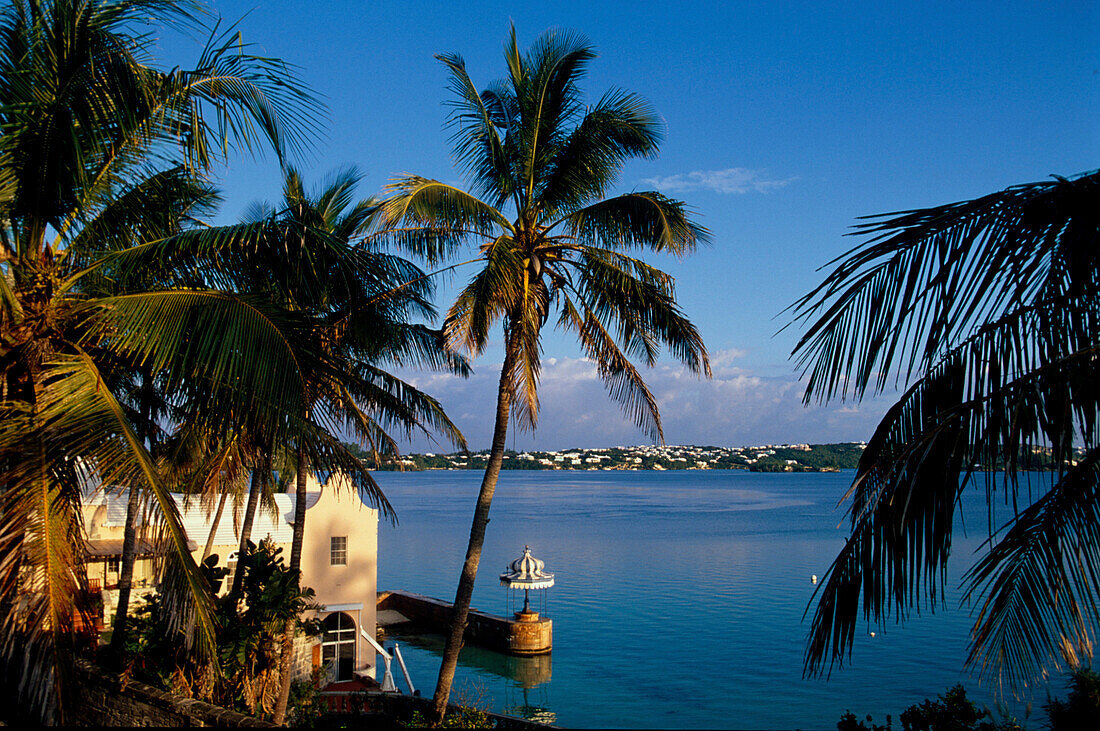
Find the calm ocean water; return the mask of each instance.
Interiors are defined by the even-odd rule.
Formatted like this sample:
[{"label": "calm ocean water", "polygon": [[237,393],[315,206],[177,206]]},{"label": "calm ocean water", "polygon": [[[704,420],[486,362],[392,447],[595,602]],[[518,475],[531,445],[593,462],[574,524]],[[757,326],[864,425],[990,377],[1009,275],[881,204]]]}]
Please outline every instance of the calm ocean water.
[{"label": "calm ocean water", "polygon": [[[926,612],[902,626],[864,627],[850,663],[827,679],[802,679],[802,654],[809,624],[802,616],[813,591],[811,574],[823,575],[845,539],[844,515],[835,505],[848,487],[852,473],[762,474],[737,471],[631,472],[505,472],[501,474],[472,605],[489,613],[509,614],[509,591],[499,586],[498,575],[528,545],[556,576],[557,585],[531,601],[554,620],[554,650],[549,657],[520,660],[472,647],[464,649],[453,698],[574,727],[672,728],[832,729],[846,709],[881,722],[910,705],[962,681],[975,701],[993,706],[993,696],[962,670],[970,617],[958,607],[957,581],[986,532],[986,512],[980,499],[964,506],[965,528],[956,532],[946,611]],[[398,512],[400,525],[380,527],[378,588],[404,589],[452,601],[481,474],[474,471],[377,473],[377,480]],[[433,692],[442,639],[430,637],[397,637],[416,685],[426,696]]]}]

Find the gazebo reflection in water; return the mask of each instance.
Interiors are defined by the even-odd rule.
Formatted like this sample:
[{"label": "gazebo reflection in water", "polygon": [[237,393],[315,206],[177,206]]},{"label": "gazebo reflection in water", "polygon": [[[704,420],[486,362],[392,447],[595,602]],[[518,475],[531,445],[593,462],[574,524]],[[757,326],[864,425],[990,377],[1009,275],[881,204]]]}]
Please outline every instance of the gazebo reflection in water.
[{"label": "gazebo reflection in water", "polygon": [[[511,656],[507,657],[508,673],[519,688],[523,698],[515,697],[509,692],[507,712],[531,720],[551,724],[556,721],[556,714],[548,708],[549,704],[548,692],[545,686],[551,678],[551,659],[548,637],[545,654],[536,654],[524,656]],[[522,555],[511,563],[500,576],[501,585],[514,591],[509,591],[509,609],[518,622],[529,623],[540,622],[540,615],[546,608],[546,590],[554,586],[554,574],[546,572],[544,562],[534,557],[529,546],[525,546]],[[540,592],[539,612],[531,610],[530,593],[533,589]],[[515,612],[516,592],[523,589],[524,600],[522,609]],[[532,690],[539,689],[533,698]],[[541,622],[550,624],[544,617]]]}]

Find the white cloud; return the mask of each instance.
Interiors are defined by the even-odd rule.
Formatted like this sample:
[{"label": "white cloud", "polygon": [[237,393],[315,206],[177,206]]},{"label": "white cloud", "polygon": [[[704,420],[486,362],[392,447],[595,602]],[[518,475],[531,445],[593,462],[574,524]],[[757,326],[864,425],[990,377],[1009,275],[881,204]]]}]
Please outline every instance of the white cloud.
[{"label": "white cloud", "polygon": [[650,185],[663,192],[683,192],[697,190],[707,190],[723,194],[742,194],[752,192],[764,193],[784,186],[796,179],[794,177],[783,179],[770,177],[766,170],[754,170],[738,167],[719,170],[695,171],[688,173],[662,177],[648,178],[641,182],[646,185]]},{"label": "white cloud", "polygon": [[[641,372],[658,401],[667,443],[737,446],[766,442],[830,442],[867,440],[888,406],[888,398],[865,400],[856,409],[851,402],[803,406],[804,385],[797,377],[760,375],[737,364],[745,353],[732,349],[712,353],[713,378],[708,380],[695,377],[677,364],[663,364]],[[510,428],[509,449],[559,449],[571,447],[592,447],[647,443],[647,438],[610,398],[591,361],[586,358],[546,358],[539,387],[541,410],[538,429],[533,433]],[[491,440],[499,363],[482,362],[469,380],[435,374],[417,376],[417,385],[439,399],[467,438],[472,450],[487,448]],[[450,448],[418,439],[404,448],[410,451],[439,451]]]}]

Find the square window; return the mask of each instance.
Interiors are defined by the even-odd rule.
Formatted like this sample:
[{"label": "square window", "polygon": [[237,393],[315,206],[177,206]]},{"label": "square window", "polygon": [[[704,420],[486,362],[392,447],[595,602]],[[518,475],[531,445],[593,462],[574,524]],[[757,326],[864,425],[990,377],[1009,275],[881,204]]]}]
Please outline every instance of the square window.
[{"label": "square window", "polygon": [[347,536],[334,536],[330,538],[330,565],[335,566],[343,566],[347,564]]}]

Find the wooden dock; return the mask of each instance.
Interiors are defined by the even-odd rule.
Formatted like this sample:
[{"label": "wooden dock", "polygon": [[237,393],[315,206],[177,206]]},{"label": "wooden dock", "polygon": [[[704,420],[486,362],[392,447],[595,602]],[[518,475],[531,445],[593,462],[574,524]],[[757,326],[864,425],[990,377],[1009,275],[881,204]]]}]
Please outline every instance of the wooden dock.
[{"label": "wooden dock", "polygon": [[[466,642],[513,655],[537,655],[552,652],[552,621],[533,612],[519,612],[511,618],[487,613],[471,608],[464,638]],[[445,633],[450,624],[454,604],[430,597],[406,591],[394,590],[378,592],[376,621],[379,627],[389,631],[420,631]]]}]

